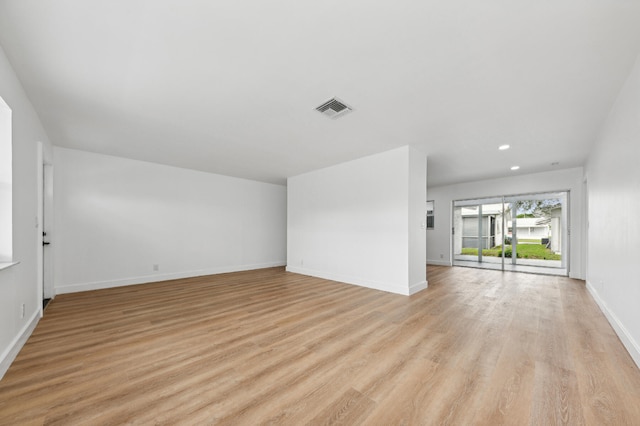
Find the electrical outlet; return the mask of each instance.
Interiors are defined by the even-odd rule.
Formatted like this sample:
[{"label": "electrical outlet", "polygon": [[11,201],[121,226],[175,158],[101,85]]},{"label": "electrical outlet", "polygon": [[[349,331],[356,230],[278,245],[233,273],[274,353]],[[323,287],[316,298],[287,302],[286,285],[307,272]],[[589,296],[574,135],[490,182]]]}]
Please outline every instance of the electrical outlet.
[{"label": "electrical outlet", "polygon": [[300,266],[304,266],[304,259],[301,259],[300,262]]},{"label": "electrical outlet", "polygon": [[21,312],[20,317],[21,319],[24,318],[25,314],[25,304],[23,304],[25,303],[21,304]]},{"label": "electrical outlet", "polygon": [[159,271],[159,264],[153,264],[153,271]]},{"label": "electrical outlet", "polygon": [[440,254],[440,259],[443,259],[444,257],[444,255],[442,254]]}]

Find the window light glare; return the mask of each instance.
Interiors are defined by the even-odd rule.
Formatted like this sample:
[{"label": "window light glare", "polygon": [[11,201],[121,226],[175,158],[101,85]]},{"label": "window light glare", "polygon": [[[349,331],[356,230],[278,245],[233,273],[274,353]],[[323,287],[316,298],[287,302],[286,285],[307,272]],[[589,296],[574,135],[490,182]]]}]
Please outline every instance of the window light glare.
[{"label": "window light glare", "polygon": [[510,169],[514,171],[519,169],[521,167],[519,166],[515,165],[517,166],[512,166]]},{"label": "window light glare", "polygon": [[506,144],[503,144],[498,147],[499,150],[506,150],[510,148],[510,145]]}]

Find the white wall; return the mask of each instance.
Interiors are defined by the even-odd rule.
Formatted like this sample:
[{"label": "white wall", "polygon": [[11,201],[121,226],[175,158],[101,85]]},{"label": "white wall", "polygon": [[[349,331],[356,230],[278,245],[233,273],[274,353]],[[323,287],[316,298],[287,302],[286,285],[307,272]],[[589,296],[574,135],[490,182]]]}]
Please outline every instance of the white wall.
[{"label": "white wall", "polygon": [[[37,206],[37,174],[38,168],[36,150],[37,141],[43,141],[44,149],[50,152],[51,146],[36,113],[2,49],[0,47],[0,95],[12,111],[13,167],[12,214],[13,260],[21,263],[8,269],[0,270],[0,377],[2,376],[36,324],[40,314],[41,304],[37,272],[37,252],[42,248],[37,245],[40,229],[36,226]],[[24,305],[24,315],[22,315],[22,305]]]},{"label": "white wall", "polygon": [[288,215],[287,270],[401,294],[409,294],[426,287],[426,273],[424,252],[425,230],[420,227],[425,222],[426,198],[426,155],[406,146],[401,148],[293,177],[288,179]]},{"label": "white wall", "polygon": [[409,193],[408,208],[409,220],[408,224],[409,252],[409,294],[412,294],[419,290],[427,287],[426,268],[426,263],[424,259],[426,258],[426,204],[427,196],[426,192],[427,182],[427,158],[426,154],[412,148],[408,148],[409,160]]},{"label": "white wall", "polygon": [[574,278],[584,278],[583,209],[583,168],[573,168],[550,172],[522,175],[515,175],[511,177],[428,188],[428,198],[435,201],[435,224],[434,229],[427,232],[427,264],[451,265],[451,239],[452,201],[485,197],[566,190],[570,190],[569,218],[571,231],[570,242],[570,276]]},{"label": "white wall", "polygon": [[11,110],[3,100],[0,93],[0,262],[10,262],[12,258],[13,245],[12,240],[12,169]]},{"label": "white wall", "polygon": [[[284,265],[286,254],[286,187],[115,157],[55,147],[54,216],[56,237],[52,245],[54,252],[54,282],[56,294],[183,277]],[[159,270],[153,271],[157,263]]]},{"label": "white wall", "polygon": [[608,118],[589,158],[586,168],[588,191],[588,262],[587,285],[637,364],[640,367],[640,275],[638,271],[638,259],[640,244],[640,169],[637,164],[640,159],[640,61],[639,57]]}]

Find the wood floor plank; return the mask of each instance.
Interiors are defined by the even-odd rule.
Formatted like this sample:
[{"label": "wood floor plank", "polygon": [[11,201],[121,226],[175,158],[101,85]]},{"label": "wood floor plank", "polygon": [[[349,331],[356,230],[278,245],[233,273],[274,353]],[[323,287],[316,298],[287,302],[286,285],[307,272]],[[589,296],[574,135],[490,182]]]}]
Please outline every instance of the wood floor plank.
[{"label": "wood floor plank", "polygon": [[535,368],[535,380],[531,412],[531,424],[552,425],[585,425],[576,374],[572,371],[543,362],[537,362]]},{"label": "wood floor plank", "polygon": [[364,417],[366,418],[375,403],[359,392],[349,388],[347,392],[341,395],[334,401],[330,402],[324,410],[308,423],[310,426],[323,425],[350,425],[360,423]]},{"label": "wood floor plank", "polygon": [[408,297],[285,272],[283,267],[184,279],[57,296],[0,384],[0,425],[169,424],[291,424],[345,424],[494,425],[499,424],[634,425],[640,418],[640,372],[585,288],[584,282],[570,279],[464,268],[428,267],[429,289]]}]

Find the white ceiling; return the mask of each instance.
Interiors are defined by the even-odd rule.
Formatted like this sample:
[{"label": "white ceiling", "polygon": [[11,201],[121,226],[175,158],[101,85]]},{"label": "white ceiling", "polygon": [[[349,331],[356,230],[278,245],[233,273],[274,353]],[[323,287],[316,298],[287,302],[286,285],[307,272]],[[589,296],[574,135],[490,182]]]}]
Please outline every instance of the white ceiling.
[{"label": "white ceiling", "polygon": [[[640,1],[622,0],[420,0],[370,1],[237,0],[0,0],[0,42],[34,105],[52,142],[56,145],[281,184],[289,176],[409,144],[429,154],[429,186],[545,170],[581,165],[640,50]],[[355,111],[334,121],[313,109],[335,95],[354,107]],[[500,153],[496,147],[507,142],[513,149]],[[516,173],[508,169],[514,164],[522,166]]]}]

